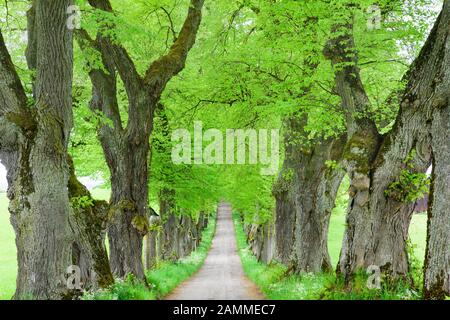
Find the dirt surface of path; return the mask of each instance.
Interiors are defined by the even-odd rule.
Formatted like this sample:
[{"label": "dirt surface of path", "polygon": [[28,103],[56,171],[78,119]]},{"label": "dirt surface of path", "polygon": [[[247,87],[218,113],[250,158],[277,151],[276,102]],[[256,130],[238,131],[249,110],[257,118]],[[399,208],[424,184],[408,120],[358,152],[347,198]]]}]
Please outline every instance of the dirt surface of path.
[{"label": "dirt surface of path", "polygon": [[176,288],[173,293],[168,296],[165,300],[255,300],[264,299],[256,285],[246,278],[237,251],[237,247],[230,205],[226,203],[221,203],[218,209],[216,229],[216,233],[212,243],[212,247],[206,259],[204,264],[196,274]]}]

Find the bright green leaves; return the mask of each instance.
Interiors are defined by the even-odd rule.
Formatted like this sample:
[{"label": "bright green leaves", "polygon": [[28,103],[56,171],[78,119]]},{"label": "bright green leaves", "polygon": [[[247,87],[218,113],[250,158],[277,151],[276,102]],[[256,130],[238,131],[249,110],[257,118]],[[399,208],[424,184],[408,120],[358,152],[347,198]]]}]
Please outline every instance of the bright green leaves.
[{"label": "bright green leaves", "polygon": [[94,207],[94,201],[91,197],[87,196],[79,196],[81,197],[76,197],[69,199],[71,200],[71,204],[73,208],[77,208],[84,209]]},{"label": "bright green leaves", "polygon": [[430,179],[425,173],[418,173],[414,172],[414,168],[413,161],[417,153],[413,150],[408,156],[404,163],[405,167],[401,172],[399,178],[388,186],[388,188],[385,192],[385,195],[399,202],[414,202],[418,200],[423,198],[429,191]]},{"label": "bright green leaves", "polygon": [[386,196],[394,199],[400,202],[414,202],[418,200],[423,198],[425,194],[427,194],[429,190],[430,181],[426,174],[422,173],[413,173],[406,169],[401,171],[399,179],[391,184],[385,192]]}]

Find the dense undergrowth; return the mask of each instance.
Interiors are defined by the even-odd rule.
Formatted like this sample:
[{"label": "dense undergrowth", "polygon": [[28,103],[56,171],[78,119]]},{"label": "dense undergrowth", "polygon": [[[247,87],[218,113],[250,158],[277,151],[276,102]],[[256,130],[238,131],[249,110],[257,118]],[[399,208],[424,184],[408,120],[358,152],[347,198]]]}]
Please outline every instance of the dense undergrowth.
[{"label": "dense undergrowth", "polygon": [[[262,292],[268,299],[279,300],[371,300],[377,299],[382,300],[415,299],[420,299],[421,295],[420,291],[410,284],[400,281],[393,285],[388,286],[385,282],[381,281],[380,289],[369,289],[367,283],[370,282],[369,275],[361,273],[355,276],[351,288],[345,285],[344,280],[332,273],[294,275],[288,272],[288,268],[281,264],[274,262],[268,265],[258,261],[252,253],[248,245],[239,213],[234,213],[233,215],[240,257],[246,274],[253,282],[255,282]],[[420,274],[412,274],[413,278],[418,278]],[[421,270],[414,269],[417,273]]]},{"label": "dense undergrowth", "polygon": [[175,262],[161,262],[153,269],[146,271],[147,280],[150,285],[150,289],[141,282],[136,281],[131,275],[125,280],[117,280],[115,284],[108,289],[86,294],[83,298],[87,300],[155,300],[162,299],[166,296],[181,283],[186,280],[199,270],[203,264],[210,249],[215,232],[216,222],[216,216],[211,216],[210,221],[207,227],[203,232],[201,242],[197,249],[187,257]]}]

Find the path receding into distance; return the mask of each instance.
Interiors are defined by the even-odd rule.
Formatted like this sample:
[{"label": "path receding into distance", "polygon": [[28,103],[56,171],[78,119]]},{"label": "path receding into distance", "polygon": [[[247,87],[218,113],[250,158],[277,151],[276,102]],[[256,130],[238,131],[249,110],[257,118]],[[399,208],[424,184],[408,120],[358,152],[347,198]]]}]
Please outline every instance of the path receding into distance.
[{"label": "path receding into distance", "polygon": [[253,300],[264,299],[256,285],[246,278],[237,251],[237,247],[230,205],[226,203],[220,203],[218,209],[216,231],[211,248],[203,266],[195,275],[183,283],[172,292],[165,300]]}]

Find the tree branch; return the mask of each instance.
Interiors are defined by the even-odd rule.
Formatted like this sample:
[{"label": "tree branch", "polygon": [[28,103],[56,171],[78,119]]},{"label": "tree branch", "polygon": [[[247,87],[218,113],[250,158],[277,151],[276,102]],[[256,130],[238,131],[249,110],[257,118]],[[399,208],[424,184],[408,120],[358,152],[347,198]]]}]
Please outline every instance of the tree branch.
[{"label": "tree branch", "polygon": [[161,10],[165,13],[168,18],[170,25],[170,27],[169,28],[172,33],[174,43],[177,39],[177,35],[174,26],[173,20],[171,16],[171,13],[167,11],[164,7],[161,7]]},{"label": "tree branch", "polygon": [[191,0],[188,15],[181,30],[177,39],[170,49],[168,53],[152,63],[146,72],[144,79],[144,83],[151,88],[152,92],[155,97],[159,97],[169,80],[174,76],[183,70],[187,57],[188,53],[193,46],[196,40],[196,36],[202,19],[202,11],[204,0]]},{"label": "tree branch", "polygon": [[[136,69],[135,65],[128,53],[127,50],[120,45],[116,44],[108,37],[104,37],[100,33],[97,37],[97,42],[101,51],[105,55],[110,55],[114,61],[115,66],[124,84],[130,99],[132,99],[137,88],[140,87],[142,80]],[[109,0],[88,0],[89,3],[93,8],[114,14],[111,4]]]},{"label": "tree branch", "polygon": [[0,117],[4,117],[11,122],[26,130],[32,129],[34,126],[34,121],[26,108],[27,102],[27,98],[22,84],[13,64],[12,60],[6,47],[3,36],[0,29]]},{"label": "tree branch", "polygon": [[358,131],[369,129],[377,134],[376,125],[370,117],[370,102],[367,94],[361,79],[359,65],[358,67],[359,59],[352,34],[353,26],[351,22],[335,25],[332,31],[338,35],[328,41],[323,51],[324,56],[331,61],[332,65],[335,69],[335,78],[336,90],[342,101],[342,108],[346,114],[349,136]]},{"label": "tree branch", "polygon": [[93,87],[93,92],[90,107],[92,111],[100,111],[113,122],[115,128],[122,129],[122,125],[116,93],[117,84],[116,83],[115,64],[99,47],[97,42],[90,37],[86,30],[82,29],[76,31],[75,35],[81,49],[81,50],[85,51],[89,48],[99,51],[102,57],[102,60],[105,70],[97,69],[90,69],[89,74]]}]

